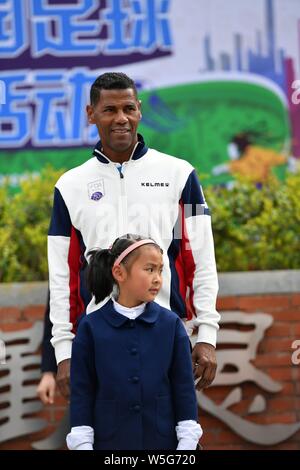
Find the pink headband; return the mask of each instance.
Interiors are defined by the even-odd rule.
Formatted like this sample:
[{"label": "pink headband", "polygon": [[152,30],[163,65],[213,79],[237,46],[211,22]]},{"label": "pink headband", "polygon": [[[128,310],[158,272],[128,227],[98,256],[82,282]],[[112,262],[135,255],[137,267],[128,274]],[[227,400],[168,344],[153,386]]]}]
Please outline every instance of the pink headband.
[{"label": "pink headband", "polygon": [[121,253],[114,263],[113,267],[120,265],[120,264],[125,257],[131,252],[137,248],[143,245],[148,244],[156,244],[153,240],[149,239],[145,239],[136,242],[132,244],[126,249]]}]

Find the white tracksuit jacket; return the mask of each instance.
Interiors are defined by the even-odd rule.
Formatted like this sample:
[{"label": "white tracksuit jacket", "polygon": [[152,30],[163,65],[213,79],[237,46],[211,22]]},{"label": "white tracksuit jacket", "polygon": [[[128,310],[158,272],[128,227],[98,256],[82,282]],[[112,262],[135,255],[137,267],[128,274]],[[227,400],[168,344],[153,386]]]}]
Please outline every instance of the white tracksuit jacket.
[{"label": "white tracksuit jacket", "polygon": [[160,245],[164,252],[163,286],[155,301],[175,312],[191,326],[198,326],[198,340],[215,345],[219,316],[215,306],[218,287],[210,213],[193,167],[184,160],[167,155],[146,147],[141,135],[128,163],[123,163],[121,170],[101,152],[101,141],[96,146],[92,158],[83,164],[64,173],[55,185],[54,201],[48,239],[48,252],[50,295],[50,318],[53,324],[52,341],[58,363],[71,356],[71,347],[76,319],[87,308],[87,313],[98,308],[90,298],[87,292],[83,275],[84,255],[93,248],[108,248],[118,236],[133,233],[152,238]]}]

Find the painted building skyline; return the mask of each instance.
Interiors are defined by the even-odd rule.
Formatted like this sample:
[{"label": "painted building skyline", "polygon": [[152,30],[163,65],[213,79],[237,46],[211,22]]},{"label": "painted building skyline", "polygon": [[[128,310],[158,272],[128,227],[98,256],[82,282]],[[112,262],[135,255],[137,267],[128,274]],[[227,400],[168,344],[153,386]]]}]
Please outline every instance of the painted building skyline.
[{"label": "painted building skyline", "polygon": [[[262,46],[263,31],[256,30],[256,46],[255,50],[248,48],[245,51],[244,40],[242,33],[234,33],[233,38],[234,50],[233,54],[228,52],[222,51],[218,56],[214,56],[212,52],[212,39],[210,35],[206,34],[203,41],[205,67],[200,71],[205,72],[222,71],[227,72],[236,71],[257,74],[265,77],[276,83],[284,92],[287,95],[292,134],[291,153],[300,158],[300,105],[292,102],[292,94],[293,90],[292,85],[296,79],[295,64],[293,59],[288,56],[283,48],[277,47],[275,29],[275,17],[274,4],[273,0],[265,0],[265,36],[267,48],[267,53],[263,55]],[[300,18],[298,21],[298,52],[300,58]]]}]

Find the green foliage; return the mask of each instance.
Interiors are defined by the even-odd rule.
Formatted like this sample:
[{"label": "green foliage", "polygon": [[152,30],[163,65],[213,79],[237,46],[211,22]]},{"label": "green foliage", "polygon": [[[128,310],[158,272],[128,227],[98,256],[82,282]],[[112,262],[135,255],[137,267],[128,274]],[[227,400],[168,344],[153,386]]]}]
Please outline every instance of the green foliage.
[{"label": "green foliage", "polygon": [[20,191],[13,195],[9,189],[9,181],[0,190],[0,282],[16,282],[42,280],[47,280],[47,246],[46,239],[48,230],[53,199],[53,191],[55,183],[64,170],[54,170],[50,167],[45,167],[39,176],[30,176],[21,183]]},{"label": "green foliage", "polygon": [[[272,177],[261,189],[255,188],[252,184],[244,181],[237,181],[232,189],[208,187],[205,192],[207,201],[211,210],[217,262],[219,272],[232,271],[286,269],[300,269],[300,174],[288,176],[283,184]],[[15,194],[10,193],[8,183],[0,188],[0,282],[16,282],[42,280],[47,280],[47,271],[46,240],[52,206],[53,190],[56,181],[64,170],[56,170],[47,166],[38,177],[31,176],[21,184],[21,190]]]},{"label": "green foliage", "polygon": [[222,272],[229,271],[290,269],[300,269],[300,173],[296,175],[289,175],[283,184],[273,177],[259,190],[250,183],[240,180],[231,190],[224,188],[207,188],[206,193],[207,202],[212,212],[212,219],[218,271]]}]

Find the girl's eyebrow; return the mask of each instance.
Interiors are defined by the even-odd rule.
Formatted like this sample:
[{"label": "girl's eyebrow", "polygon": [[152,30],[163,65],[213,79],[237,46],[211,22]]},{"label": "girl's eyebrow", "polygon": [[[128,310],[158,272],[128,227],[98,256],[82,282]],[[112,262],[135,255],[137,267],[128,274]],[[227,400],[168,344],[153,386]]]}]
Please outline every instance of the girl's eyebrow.
[{"label": "girl's eyebrow", "polygon": [[163,267],[163,264],[158,264],[160,265],[153,263],[149,262],[144,265],[146,266],[157,267],[158,266]]}]

